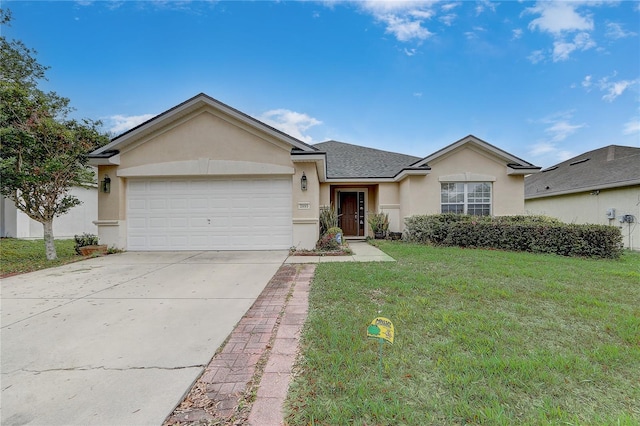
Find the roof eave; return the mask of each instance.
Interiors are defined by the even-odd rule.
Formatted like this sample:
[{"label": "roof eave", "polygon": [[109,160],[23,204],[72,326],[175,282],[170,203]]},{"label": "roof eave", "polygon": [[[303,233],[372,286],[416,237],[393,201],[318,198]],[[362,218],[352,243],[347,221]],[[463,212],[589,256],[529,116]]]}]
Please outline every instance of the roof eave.
[{"label": "roof eave", "polygon": [[380,177],[335,177],[327,178],[326,182],[333,183],[353,183],[357,182],[378,183],[399,182],[409,176],[425,176],[429,174],[431,170],[430,169],[420,168],[413,169],[409,168],[410,169],[403,169],[394,176]]},{"label": "roof eave", "polygon": [[394,178],[390,177],[335,177],[331,178],[327,178],[326,181],[328,183],[376,183],[395,182]]},{"label": "roof eave", "polygon": [[302,152],[296,151],[291,153],[291,158],[292,162],[296,163],[303,162],[314,162],[316,166],[316,170],[318,174],[319,181],[323,183],[327,181],[326,157],[326,153],[321,151],[309,152]]},{"label": "roof eave", "polygon": [[532,195],[525,195],[525,200],[531,199],[535,199],[566,195],[600,190],[620,188],[631,186],[640,185],[640,179],[628,180],[630,181],[615,182],[599,185],[595,185],[569,189],[560,191],[546,192],[541,194],[537,193]]},{"label": "roof eave", "polygon": [[398,182],[410,176],[425,176],[431,173],[431,167],[427,168],[406,168],[402,170],[394,177],[394,182]]},{"label": "roof eave", "polygon": [[520,166],[508,165],[507,168],[507,175],[528,175],[532,174],[539,173],[541,169],[541,167],[526,167]]},{"label": "roof eave", "polygon": [[101,155],[88,155],[88,164],[93,166],[110,165],[108,166],[115,165],[120,165],[120,156],[118,151],[107,156],[103,154]]}]

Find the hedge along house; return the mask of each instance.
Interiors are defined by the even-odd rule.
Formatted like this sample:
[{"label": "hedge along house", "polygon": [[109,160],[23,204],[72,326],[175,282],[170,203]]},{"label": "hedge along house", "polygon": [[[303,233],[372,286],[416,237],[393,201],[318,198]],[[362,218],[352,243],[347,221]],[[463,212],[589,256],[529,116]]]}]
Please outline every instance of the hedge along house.
[{"label": "hedge along house", "polygon": [[322,208],[337,208],[345,237],[363,237],[372,233],[366,222],[369,212],[387,212],[390,219],[390,231],[402,232],[405,216],[446,212],[499,215],[524,214],[524,175],[540,171],[537,167],[473,136],[468,136],[425,158],[421,158],[332,141],[310,146],[204,94],[200,94],[115,138],[107,145],[90,154],[91,164],[98,166],[100,186],[97,227],[101,243],[127,250],[258,250],[300,248],[313,248],[319,236],[319,213]]}]

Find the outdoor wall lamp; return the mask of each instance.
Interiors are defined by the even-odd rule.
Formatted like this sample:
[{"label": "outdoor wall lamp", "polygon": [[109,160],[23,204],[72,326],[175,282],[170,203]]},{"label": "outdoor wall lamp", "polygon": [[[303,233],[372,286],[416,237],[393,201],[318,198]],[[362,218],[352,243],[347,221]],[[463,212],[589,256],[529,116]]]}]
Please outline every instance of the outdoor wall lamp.
[{"label": "outdoor wall lamp", "polygon": [[101,182],[100,186],[101,190],[101,192],[106,193],[110,193],[110,188],[111,180],[107,174],[105,174],[104,178]]},{"label": "outdoor wall lamp", "polygon": [[303,173],[301,179],[301,189],[302,191],[306,191],[307,190],[307,186],[308,182],[307,183],[307,178],[304,172]]}]

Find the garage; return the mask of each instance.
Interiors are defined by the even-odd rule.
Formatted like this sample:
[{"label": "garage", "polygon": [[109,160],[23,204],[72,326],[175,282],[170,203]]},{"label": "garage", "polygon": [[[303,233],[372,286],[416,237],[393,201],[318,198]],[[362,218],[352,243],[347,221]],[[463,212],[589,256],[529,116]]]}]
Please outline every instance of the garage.
[{"label": "garage", "polygon": [[292,192],[290,175],[281,177],[204,178],[131,178],[127,180],[127,249],[133,251],[190,250],[262,250],[289,249],[292,244]]}]

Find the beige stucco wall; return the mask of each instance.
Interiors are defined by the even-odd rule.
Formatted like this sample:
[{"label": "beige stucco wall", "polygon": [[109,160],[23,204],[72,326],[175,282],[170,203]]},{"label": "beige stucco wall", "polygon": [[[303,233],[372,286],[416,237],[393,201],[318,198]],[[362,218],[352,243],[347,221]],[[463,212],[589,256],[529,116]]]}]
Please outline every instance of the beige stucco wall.
[{"label": "beige stucco wall", "polygon": [[[625,247],[640,251],[640,225],[637,221],[640,217],[640,185],[616,189],[601,190],[597,195],[592,195],[591,191],[573,194],[526,200],[525,205],[526,213],[545,215],[557,218],[565,223],[590,224],[601,224],[619,227],[622,233]],[[635,219],[634,223],[620,223],[619,218],[624,215],[633,215]],[[615,208],[615,219],[607,219],[607,210]]]},{"label": "beige stucco wall", "polygon": [[[293,246],[301,248],[310,249],[314,247],[319,237],[319,223],[320,195],[320,184],[315,162],[296,162],[295,165],[296,170],[293,176],[292,196],[293,222]],[[301,179],[303,172],[307,178],[307,191],[301,190]]]},{"label": "beige stucco wall", "polygon": [[374,211],[386,213],[389,219],[389,232],[400,232],[402,229],[402,223],[400,215],[400,201],[399,184],[396,182],[385,182],[378,185],[377,200],[377,205],[370,208],[370,211]]},{"label": "beige stucco wall", "polygon": [[400,199],[404,205],[406,195],[411,198],[410,207],[401,209],[404,216],[419,214],[435,214],[440,212],[440,194],[442,182],[481,182],[488,181],[492,182],[492,214],[497,216],[502,215],[524,214],[524,177],[516,175],[511,176],[507,174],[508,170],[505,161],[498,158],[487,152],[473,146],[464,146],[430,162],[431,170],[430,174],[426,176],[409,176],[410,183],[407,187],[407,194]]},{"label": "beige stucco wall", "polygon": [[232,118],[226,117],[208,107],[206,107],[163,128],[142,139],[138,142],[122,150],[120,167],[125,168],[148,164],[192,160],[200,158],[207,158],[220,160],[243,161],[291,166],[290,146],[243,124]]},{"label": "beige stucco wall", "polygon": [[[291,145],[254,127],[207,106],[186,116],[168,123],[121,149],[118,166],[100,166],[98,173],[101,181],[107,173],[111,179],[111,190],[110,194],[98,193],[98,233],[102,243],[119,248],[126,248],[127,207],[126,196],[127,177],[158,176],[219,176],[258,175],[262,176],[277,175],[291,175],[293,181],[292,189],[293,244],[301,248],[313,248],[318,237],[319,185],[315,163],[293,163],[291,156]],[[300,178],[304,170],[308,180],[308,190],[303,192],[300,187]],[[300,203],[308,203],[309,208],[300,208]]]},{"label": "beige stucco wall", "polygon": [[326,183],[320,183],[319,194],[319,203],[321,207],[323,207],[330,206],[331,202],[331,184],[324,182]]}]

